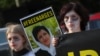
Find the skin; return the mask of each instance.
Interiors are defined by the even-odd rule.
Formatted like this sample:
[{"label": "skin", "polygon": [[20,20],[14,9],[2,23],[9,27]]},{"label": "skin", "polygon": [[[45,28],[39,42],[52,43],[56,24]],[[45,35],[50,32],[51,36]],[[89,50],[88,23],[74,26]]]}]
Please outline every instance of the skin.
[{"label": "skin", "polygon": [[49,47],[50,45],[50,36],[45,30],[41,30],[38,32],[38,36],[37,36],[40,43],[44,44],[44,45]]},{"label": "skin", "polygon": [[23,43],[25,42],[25,41],[22,36],[16,33],[8,33],[7,37],[10,48],[15,51],[19,51],[23,49],[24,47]]},{"label": "skin", "polygon": [[[80,32],[81,31],[80,24],[81,20],[80,16],[74,11],[73,10],[69,11],[69,12],[65,14],[64,18],[64,22],[67,29],[68,29],[67,33],[71,33]],[[52,42],[53,46],[57,46],[55,45],[59,42],[57,42],[58,39],[57,38],[53,38]]]},{"label": "skin", "polygon": [[73,11],[69,11],[69,12],[65,14],[64,18],[64,22],[67,29],[68,29],[68,33],[80,32],[81,31],[80,26],[81,19],[79,15],[74,11],[72,10]]}]

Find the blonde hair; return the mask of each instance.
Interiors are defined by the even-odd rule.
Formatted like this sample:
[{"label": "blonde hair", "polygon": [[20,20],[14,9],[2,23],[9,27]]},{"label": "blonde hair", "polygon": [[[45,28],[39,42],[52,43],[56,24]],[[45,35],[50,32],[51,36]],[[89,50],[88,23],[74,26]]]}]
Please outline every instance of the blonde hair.
[{"label": "blonde hair", "polygon": [[[9,24],[11,25],[7,25],[6,37],[9,33],[15,33],[20,35],[21,37],[22,35],[23,40],[24,40],[26,41],[22,44],[26,47],[25,48],[30,47],[27,45],[29,45],[28,41],[23,28],[20,24]],[[31,48],[27,48],[29,49]]]},{"label": "blonde hair", "polygon": [[22,27],[20,24],[15,24],[13,25],[14,24],[7,26],[6,36],[7,35],[9,34],[7,33],[16,33],[20,35],[24,38],[26,38],[26,36]]}]

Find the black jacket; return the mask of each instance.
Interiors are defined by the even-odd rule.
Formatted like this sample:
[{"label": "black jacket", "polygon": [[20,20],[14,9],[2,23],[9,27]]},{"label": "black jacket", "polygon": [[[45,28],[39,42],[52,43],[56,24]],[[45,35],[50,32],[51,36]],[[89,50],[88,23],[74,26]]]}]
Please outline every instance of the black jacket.
[{"label": "black jacket", "polygon": [[51,54],[44,50],[39,49],[35,54],[37,56],[51,56]]},{"label": "black jacket", "polygon": [[21,49],[23,50],[17,52],[13,51],[13,56],[20,56],[24,55],[30,51],[28,50],[24,48],[25,49]]}]

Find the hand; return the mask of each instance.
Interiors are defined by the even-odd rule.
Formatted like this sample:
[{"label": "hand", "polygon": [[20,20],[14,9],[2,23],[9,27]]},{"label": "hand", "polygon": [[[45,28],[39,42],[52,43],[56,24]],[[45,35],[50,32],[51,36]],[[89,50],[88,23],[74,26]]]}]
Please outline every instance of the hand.
[{"label": "hand", "polygon": [[55,46],[58,44],[58,38],[53,38],[52,41],[52,45]]}]

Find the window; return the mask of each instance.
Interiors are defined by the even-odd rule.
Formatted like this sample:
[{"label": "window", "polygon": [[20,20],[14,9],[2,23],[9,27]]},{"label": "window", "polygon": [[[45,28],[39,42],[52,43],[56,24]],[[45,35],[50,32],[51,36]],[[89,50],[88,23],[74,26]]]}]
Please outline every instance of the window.
[{"label": "window", "polygon": [[10,51],[8,43],[6,39],[6,28],[0,28],[0,55],[5,56],[11,56],[10,53]]}]

